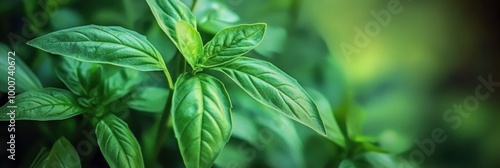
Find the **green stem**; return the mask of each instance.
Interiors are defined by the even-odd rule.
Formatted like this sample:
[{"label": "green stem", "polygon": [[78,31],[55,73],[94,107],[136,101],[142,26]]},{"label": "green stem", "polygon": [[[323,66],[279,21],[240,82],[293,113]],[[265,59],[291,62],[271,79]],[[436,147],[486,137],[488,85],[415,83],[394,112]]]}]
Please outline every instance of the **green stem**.
[{"label": "green stem", "polygon": [[179,56],[178,54],[178,66],[179,64],[178,72],[177,76],[179,76],[187,71],[186,69],[187,65],[186,65],[187,63],[185,59],[180,53],[181,52],[178,52]]},{"label": "green stem", "polygon": [[294,30],[297,28],[297,23],[299,16],[300,8],[302,4],[302,1],[300,0],[292,0],[292,3],[290,7],[290,10],[288,24],[289,29]]},{"label": "green stem", "polygon": [[160,121],[160,124],[158,125],[158,129],[156,141],[156,150],[154,155],[156,159],[157,158],[167,134],[167,132],[169,129],[169,125],[167,121],[170,120],[171,116],[170,110],[172,103],[173,94],[174,90],[171,90],[169,93],[166,103],[165,107],[164,112]]},{"label": "green stem", "polygon": [[[158,129],[156,141],[156,150],[154,154],[155,158],[157,159],[167,135],[168,134],[172,124],[171,111],[172,102],[174,89],[174,84],[170,74],[165,65],[164,67],[164,71],[165,75],[167,78],[170,90],[166,103],[164,111],[162,115]],[[177,72],[177,77],[186,72],[186,65],[187,63],[185,59],[180,52],[180,51],[177,50],[177,54],[174,56],[179,58],[179,68]],[[191,6],[191,11],[193,10],[197,2],[197,0],[193,0],[193,4]]]},{"label": "green stem", "polygon": [[174,84],[170,73],[162,56],[158,56],[159,61],[162,67],[164,73],[167,79],[168,85],[170,90],[173,90],[174,88]]},{"label": "green stem", "polygon": [[193,2],[190,8],[191,11],[193,11],[196,5],[198,0],[193,0]]},{"label": "green stem", "polygon": [[165,67],[167,66],[165,66],[163,71],[167,79],[168,85],[170,90],[173,91],[174,87],[174,84],[170,74],[167,68]]},{"label": "green stem", "polygon": [[[161,118],[160,123],[158,126],[158,129],[156,141],[155,147],[156,145],[156,150],[154,154],[156,160],[157,159],[164,141],[165,141],[171,127],[172,121],[171,114],[171,110],[172,102],[173,97],[174,88],[173,85],[170,91],[166,102],[164,111]],[[176,74],[177,77],[186,72],[186,61],[182,55],[178,50],[174,58],[177,58],[179,62],[178,61],[179,68]],[[172,83],[170,78],[170,74],[168,74],[166,79],[169,79],[169,84]],[[164,72],[168,73],[168,70]]]}]

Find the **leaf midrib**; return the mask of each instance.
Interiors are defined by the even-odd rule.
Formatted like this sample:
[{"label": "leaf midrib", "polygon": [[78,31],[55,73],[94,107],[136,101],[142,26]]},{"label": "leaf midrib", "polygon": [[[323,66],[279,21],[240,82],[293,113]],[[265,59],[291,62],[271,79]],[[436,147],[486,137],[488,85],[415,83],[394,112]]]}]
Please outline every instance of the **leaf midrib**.
[{"label": "leaf midrib", "polygon": [[[157,54],[151,55],[151,53],[147,53],[147,52],[135,47],[120,43],[116,43],[107,41],[97,41],[91,40],[89,41],[63,41],[55,42],[56,44],[59,43],[92,43],[96,43],[111,44],[124,46],[124,47],[133,49],[140,52],[141,53],[154,59],[159,62]],[[50,52],[46,50],[45,50],[45,51]],[[41,49],[43,50],[45,49]]]},{"label": "leaf midrib", "polygon": [[[233,43],[227,46],[223,45],[222,46],[220,50],[219,49],[217,53],[213,53],[208,56],[207,60],[218,55],[219,54],[223,51],[227,49],[228,48],[234,48],[231,46],[233,46],[239,43],[244,40],[245,40],[254,35],[258,33],[260,29],[258,29],[258,30],[252,33],[244,38],[240,39]],[[212,40],[207,44],[211,44],[214,42],[212,41],[217,39],[214,39]],[[240,56],[246,54],[244,53],[249,52],[247,51],[240,55]],[[213,37],[215,38],[218,36],[216,35]],[[215,45],[211,45],[214,46],[215,49]]]},{"label": "leaf midrib", "polygon": [[[114,123],[114,121],[106,121],[104,122],[114,138],[120,146],[120,148],[119,152],[121,152],[125,153],[127,161],[127,163],[134,163],[134,162],[130,162],[131,160],[134,156],[133,156],[125,150],[124,143],[117,138],[118,137],[116,131],[108,122],[111,122],[111,124],[116,125],[121,122]],[[118,118],[113,118],[116,119],[120,119]],[[122,138],[124,137],[119,136]],[[122,126],[124,125],[119,125]],[[133,145],[132,146],[133,148]],[[132,160],[133,161],[133,158]]]},{"label": "leaf midrib", "polygon": [[[272,86],[272,88],[275,88],[274,85],[273,85],[266,81],[261,79],[256,76],[250,74],[240,70],[224,67],[220,67],[216,69],[218,69],[222,72],[228,76],[231,76],[226,71],[225,73],[225,69],[231,71],[239,72],[258,79],[262,81],[268,85]],[[276,88],[280,94],[281,95],[285,95],[288,99],[292,100],[293,103],[298,105],[302,110],[306,112],[306,113],[309,117],[310,120],[314,121],[313,118],[302,105],[294,101],[294,99],[290,97],[279,89]],[[238,84],[239,86],[243,88],[242,84],[231,77],[230,77],[231,79],[232,80]],[[283,111],[273,106],[265,105],[272,108],[278,111]],[[264,104],[268,104],[266,103],[261,101],[250,94],[255,99],[260,102]],[[297,115],[293,110],[292,113],[294,116],[294,117],[298,119]],[[289,107],[291,110],[292,108]],[[286,102],[284,103],[286,104]],[[288,107],[288,103],[287,105]]]}]

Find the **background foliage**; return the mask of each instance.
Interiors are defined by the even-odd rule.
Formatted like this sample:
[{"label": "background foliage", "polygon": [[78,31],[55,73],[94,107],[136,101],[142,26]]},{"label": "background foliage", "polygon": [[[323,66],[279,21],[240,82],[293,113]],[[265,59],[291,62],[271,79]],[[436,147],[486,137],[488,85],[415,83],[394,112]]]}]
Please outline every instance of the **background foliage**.
[{"label": "background foliage", "polygon": [[[492,11],[493,2],[441,1],[422,0],[416,1],[401,1],[403,12],[393,15],[388,27],[381,28],[381,33],[371,39],[371,43],[360,52],[351,56],[351,61],[347,62],[339,44],[343,42],[351,43],[356,35],[354,29],[374,20],[369,11],[385,9],[388,1],[384,0],[371,1],[291,0],[199,0],[194,9],[202,39],[208,40],[223,28],[238,24],[263,22],[268,24],[266,36],[260,46],[246,55],[269,61],[298,80],[316,102],[324,120],[327,130],[339,133],[323,137],[258,103],[239,90],[238,85],[225,85],[233,100],[233,135],[214,165],[214,167],[348,167],[353,164],[359,167],[393,167],[401,162],[401,158],[408,159],[412,151],[422,150],[414,143],[430,137],[434,128],[443,128],[448,138],[444,143],[437,144],[434,152],[426,157],[422,167],[498,167],[500,156],[500,129],[498,109],[499,93],[493,91],[491,97],[480,103],[479,108],[463,121],[459,129],[452,129],[450,123],[443,121],[443,113],[475,92],[479,76],[493,75],[493,81],[500,81],[497,44],[499,44],[495,17],[499,15]],[[107,1],[91,0],[86,1],[68,0],[51,13],[46,22],[37,24],[38,31],[26,36],[22,27],[29,20],[37,20],[35,13],[50,8],[54,0],[2,0],[0,10],[1,15],[0,40],[6,47],[13,49],[40,80],[40,84],[46,87],[66,88],[64,83],[57,78],[57,72],[54,67],[61,66],[61,60],[46,53],[27,46],[26,41],[57,30],[91,24],[107,26],[121,26],[145,35],[159,51],[170,67],[176,67],[175,46],[163,33],[151,13],[146,1],[118,0]],[[20,121],[16,123],[18,160],[9,163],[6,159],[0,159],[0,167],[29,166],[43,146],[48,151],[61,143],[72,143],[78,150],[77,143],[88,138],[91,127],[81,116],[66,120],[50,122]],[[156,150],[154,142],[158,113],[139,113],[132,109],[123,117],[141,145],[145,157]],[[164,146],[160,151],[161,162],[153,166],[166,167],[184,167],[176,141],[171,130]],[[145,95],[138,94],[130,95],[138,97],[156,97],[163,100],[167,95],[162,88],[168,88],[165,80],[156,80],[162,73],[146,73],[152,78],[144,79],[143,85],[159,87]],[[90,154],[80,158],[83,167],[100,167],[108,165],[95,144]],[[154,102],[128,102],[139,106],[147,103],[164,105],[164,101]],[[8,36],[10,32],[21,36],[14,41]],[[6,94],[2,92],[2,104],[7,101]],[[7,136],[0,136],[0,141],[7,142]],[[193,2],[186,0],[188,7]],[[3,129],[1,135],[7,135]]]}]

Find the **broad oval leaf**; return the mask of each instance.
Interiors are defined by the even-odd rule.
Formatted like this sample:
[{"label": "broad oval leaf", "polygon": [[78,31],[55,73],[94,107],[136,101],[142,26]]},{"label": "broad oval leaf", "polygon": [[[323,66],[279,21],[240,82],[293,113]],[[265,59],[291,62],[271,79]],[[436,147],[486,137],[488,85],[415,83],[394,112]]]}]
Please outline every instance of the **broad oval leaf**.
[{"label": "broad oval leaf", "polygon": [[182,20],[176,23],[176,32],[178,39],[178,48],[188,63],[194,68],[197,64],[197,62],[200,57],[203,53],[203,45],[202,40],[200,35],[190,24]]},{"label": "broad oval leaf", "polygon": [[296,80],[291,77],[270,63],[265,61],[244,57],[242,57],[226,64],[214,69],[222,72],[230,78],[248,94],[259,102],[271,108],[284,114],[292,119],[309,127],[321,134],[326,134],[324,125],[317,106]]},{"label": "broad oval leaf", "polygon": [[66,138],[62,137],[61,136],[54,144],[51,150],[46,159],[44,168],[45,167],[58,168],[79,168],[81,167],[79,155],[73,146]]},{"label": "broad oval leaf", "polygon": [[8,102],[0,108],[0,113],[7,115],[0,115],[0,121],[6,121],[10,119],[10,113],[13,109],[8,107],[13,105],[17,106],[15,116],[15,120],[35,120],[40,121],[57,120],[61,120],[65,119],[81,114],[85,112],[83,108],[77,103],[76,96],[72,93],[66,90],[59,89],[53,88],[48,88],[40,90],[34,90],[25,92],[17,96],[15,100],[15,104],[11,104]]},{"label": "broad oval leaf", "polygon": [[107,26],[87,25],[58,31],[50,33],[32,40],[27,43],[29,45],[50,53],[64,56],[86,62],[110,64],[135,69],[142,71],[158,71],[163,70],[165,66],[162,57],[150,42],[143,36],[133,31],[121,27],[113,26]]},{"label": "broad oval leaf", "polygon": [[204,66],[209,67],[221,65],[226,63],[234,59],[247,53],[259,45],[263,39],[266,30],[267,24],[259,23],[257,24],[245,24],[227,28],[222,30],[215,35],[215,37],[204,46],[204,56],[200,62]]},{"label": "broad oval leaf", "polygon": [[[30,69],[21,59],[21,57],[19,57],[13,53],[12,54],[8,54],[11,50],[4,44],[0,42],[0,53],[5,54],[5,60],[0,61],[0,73],[7,76],[0,78],[0,91],[4,92],[8,92],[8,84],[10,75],[7,75],[9,71],[8,68],[10,62],[14,61],[15,65],[12,66],[15,67],[14,73],[15,71],[13,78],[16,80],[9,80],[15,82],[15,91],[18,93],[29,90],[34,90],[41,89],[42,85],[37,77]],[[7,56],[13,58],[8,60]]]},{"label": "broad oval leaf", "polygon": [[96,129],[96,133],[98,145],[104,157],[108,163],[110,167],[129,167],[140,168],[144,167],[144,163],[140,145],[126,123],[112,113],[104,118],[97,124]]},{"label": "broad oval leaf", "polygon": [[162,88],[158,87],[142,87],[137,89],[132,93],[131,100],[128,102],[128,106],[133,109],[146,112],[159,113],[163,112],[163,111],[165,107],[165,102],[167,99],[170,91],[167,89]]},{"label": "broad oval leaf", "polygon": [[146,0],[157,22],[160,27],[174,43],[179,49],[177,33],[176,32],[176,26],[177,22],[181,20],[185,21],[191,25],[196,31],[196,19],[195,17],[188,7],[179,0]]},{"label": "broad oval leaf", "polygon": [[231,105],[228,95],[222,83],[214,77],[200,73],[196,75],[188,74],[182,75],[177,82],[173,95],[172,109],[173,115],[173,124],[176,137],[178,141],[181,153],[187,168],[207,168],[211,166],[229,139],[231,134],[232,126],[231,115],[230,111]]}]

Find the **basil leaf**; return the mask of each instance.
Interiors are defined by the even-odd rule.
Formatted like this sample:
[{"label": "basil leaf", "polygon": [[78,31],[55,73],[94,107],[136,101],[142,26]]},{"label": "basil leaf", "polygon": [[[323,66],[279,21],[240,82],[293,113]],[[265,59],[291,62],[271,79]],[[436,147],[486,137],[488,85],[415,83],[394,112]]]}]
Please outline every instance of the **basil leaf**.
[{"label": "basil leaf", "polygon": [[83,62],[72,59],[64,59],[64,60],[60,67],[56,69],[56,74],[66,85],[70,90],[81,97],[84,97],[92,100],[91,104],[100,104],[105,105],[122,97],[130,92],[135,87],[142,82],[142,77],[137,70],[126,68]]},{"label": "basil leaf", "polygon": [[140,145],[136,139],[126,123],[112,113],[104,118],[97,124],[96,129],[96,134],[98,142],[98,145],[104,157],[108,163],[110,167],[137,167],[139,168],[144,167],[144,164]]},{"label": "basil leaf", "polygon": [[376,167],[398,167],[398,162],[389,154],[380,153],[376,152],[366,152],[361,155],[371,166]]},{"label": "basil leaf", "polygon": [[107,75],[106,74],[107,78],[103,80],[103,85],[98,89],[100,89],[99,93],[102,93],[98,96],[101,97],[100,103],[105,105],[118,99],[128,94],[137,86],[142,83],[144,75],[143,75],[138,71],[133,69],[119,68],[115,73]]},{"label": "basil leaf", "polygon": [[34,47],[50,53],[64,56],[86,62],[110,64],[135,69],[142,71],[159,71],[164,69],[165,65],[162,58],[159,53],[145,37],[133,31],[121,27],[113,26],[107,26],[87,25],[53,32],[29,41],[27,44]]},{"label": "basil leaf", "polygon": [[54,144],[45,162],[45,166],[43,167],[56,167],[75,168],[79,168],[81,167],[79,155],[73,146],[66,138],[62,137],[61,136]]},{"label": "basil leaf", "polygon": [[203,30],[211,34],[215,34],[225,28],[236,25],[240,20],[240,16],[234,12],[232,6],[224,2],[220,1],[198,1],[196,5],[196,10],[193,11],[198,21],[198,27]]},{"label": "basil leaf", "polygon": [[210,167],[213,163],[229,139],[232,128],[232,124],[230,111],[231,105],[228,95],[222,83],[214,77],[200,73],[196,75],[188,74],[182,75],[176,83],[176,89],[174,90],[172,103],[173,123],[175,133],[185,165],[189,168],[200,167]]},{"label": "basil leaf", "polygon": [[351,160],[349,159],[345,159],[341,161],[339,165],[339,168],[357,168],[356,164]]},{"label": "basil leaf", "polygon": [[297,82],[297,81],[270,63],[265,61],[244,57],[238,59],[215,69],[222,72],[234,81],[239,86],[252,97],[259,102],[271,108],[284,114],[292,119],[309,127],[321,134],[326,134],[324,125],[319,113],[317,106],[305,91]]},{"label": "basil leaf", "polygon": [[185,58],[187,62],[192,66],[190,67],[195,67],[197,64],[197,62],[200,57],[203,53],[203,45],[201,37],[199,33],[190,25],[186,22],[181,20],[177,22],[176,27],[176,32],[178,39],[178,48],[179,50]]},{"label": "basil leaf", "polygon": [[155,87],[143,87],[137,89],[133,92],[131,97],[131,101],[128,102],[128,106],[133,109],[140,111],[156,113],[162,113],[165,107],[165,102],[168,96],[169,92],[169,90],[163,88]]},{"label": "basil leaf", "polygon": [[25,92],[17,96],[15,100],[15,104],[11,104],[8,102],[0,108],[0,113],[4,114],[6,115],[0,115],[0,121],[6,121],[11,118],[10,113],[12,109],[8,107],[12,105],[17,106],[15,117],[16,120],[35,120],[40,121],[57,120],[61,120],[65,119],[84,113],[84,109],[78,105],[76,96],[72,93],[68,91],[60,89],[52,88],[48,88],[40,90],[34,90]]},{"label": "basil leaf", "polygon": [[304,160],[302,155],[304,146],[296,128],[294,121],[285,116],[278,113],[266,106],[262,105],[248,96],[242,91],[235,90],[232,94],[233,99],[236,95],[238,101],[234,103],[233,116],[234,127],[232,136],[246,141],[254,147],[265,149],[260,153],[265,156],[272,156],[285,158],[289,158],[289,162],[285,163],[267,157],[264,159],[267,165],[274,165],[274,167],[305,167]]},{"label": "basil leaf", "polygon": [[90,95],[90,91],[94,88],[98,87],[102,78],[102,66],[98,64],[87,63],[68,58],[64,58],[60,66],[56,67],[55,71],[57,76],[71,91],[79,96],[87,96],[85,97],[93,96],[97,95]]},{"label": "basil leaf", "polygon": [[[9,72],[15,72],[13,76],[10,81],[14,81],[15,91],[18,93],[29,90],[34,90],[41,89],[42,85],[37,77],[30,69],[21,59],[21,57],[16,56],[7,53],[11,51],[4,43],[0,43],[0,54],[5,55],[0,62],[0,72],[4,77],[0,78],[0,91],[5,92],[9,92],[8,88],[9,78],[10,77]],[[12,62],[16,64],[11,67],[16,68],[12,71],[9,71],[9,63],[13,63]],[[8,59],[7,57],[11,57],[13,59]]]},{"label": "basil leaf", "polygon": [[164,33],[161,29],[157,24],[156,22],[153,22],[148,30],[145,35],[146,35],[147,39],[152,43],[162,56],[165,62],[170,62],[173,58],[177,52],[176,47],[172,41],[168,38],[166,38]]},{"label": "basil leaf", "polygon": [[181,20],[185,21],[191,25],[196,31],[196,18],[191,12],[189,8],[179,0],[146,0],[157,22],[160,27],[174,43],[179,49],[179,45],[176,43],[179,41],[177,36],[176,29],[177,22]]},{"label": "basil leaf", "polygon": [[240,25],[224,29],[216,34],[215,37],[204,46],[205,55],[200,62],[205,66],[208,67],[216,66],[224,64],[236,58],[245,54],[259,45],[262,40],[263,40],[266,29],[266,24],[259,23],[261,24],[248,24]]},{"label": "basil leaf", "polygon": [[48,157],[50,151],[49,150],[47,147],[42,147],[35,158],[35,159],[31,165],[30,168],[40,168],[44,166],[46,162],[46,158]]},{"label": "basil leaf", "polygon": [[325,121],[324,123],[326,130],[326,135],[329,140],[344,148],[346,147],[346,140],[335,118],[333,109],[332,109],[330,104],[327,98],[322,94],[320,92],[313,89],[307,89],[308,92],[314,101],[318,106],[323,120]]}]

